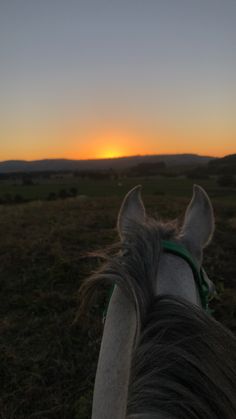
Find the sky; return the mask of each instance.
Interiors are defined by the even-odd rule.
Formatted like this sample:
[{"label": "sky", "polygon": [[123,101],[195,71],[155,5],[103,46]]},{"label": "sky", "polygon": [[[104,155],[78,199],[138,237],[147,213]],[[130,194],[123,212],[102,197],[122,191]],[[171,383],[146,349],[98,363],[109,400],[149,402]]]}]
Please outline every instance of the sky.
[{"label": "sky", "polygon": [[170,153],[195,153],[204,155],[219,156],[236,153],[236,0],[24,0],[0,0],[0,161],[12,159],[70,158],[79,159]]}]

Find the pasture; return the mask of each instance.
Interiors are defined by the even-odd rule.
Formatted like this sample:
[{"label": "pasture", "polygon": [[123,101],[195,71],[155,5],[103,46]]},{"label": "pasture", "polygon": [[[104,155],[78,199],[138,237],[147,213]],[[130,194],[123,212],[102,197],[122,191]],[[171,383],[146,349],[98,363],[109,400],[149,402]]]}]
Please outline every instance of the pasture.
[{"label": "pasture", "polygon": [[[118,236],[115,229],[117,214],[123,197],[130,188],[138,184],[143,184],[143,197],[149,214],[166,219],[172,219],[182,213],[191,196],[192,180],[184,178],[139,178],[105,179],[97,181],[86,179],[68,177],[54,180],[45,180],[32,185],[10,184],[6,181],[0,183],[0,198],[7,194],[20,195],[31,202],[15,205],[0,205],[0,284],[1,300],[0,311],[1,315],[0,332],[0,373],[2,385],[0,395],[0,419],[89,419],[93,385],[102,330],[101,315],[106,293],[104,292],[90,312],[88,325],[78,323],[76,317],[78,309],[78,290],[82,280],[101,264],[101,259],[88,257],[88,252],[102,249],[118,240]],[[236,190],[218,187],[216,180],[212,178],[199,182],[207,191],[213,203],[216,217],[216,232],[212,243],[205,251],[204,266],[210,278],[217,284],[218,296],[211,304],[215,317],[236,333]],[[62,189],[76,188],[79,195],[65,199],[46,200],[50,193],[57,193]]]},{"label": "pasture", "polygon": [[[32,182],[26,183],[25,184],[17,179],[15,181],[11,179],[0,180],[0,199],[7,195],[12,197],[19,196],[28,201],[37,200],[47,200],[50,196],[59,194],[61,190],[67,191],[69,196],[70,191],[74,189],[78,195],[85,195],[89,197],[118,196],[123,197],[128,190],[138,183],[142,184],[144,194],[186,197],[191,194],[193,180],[184,176],[174,177],[157,176],[141,177],[136,178],[134,177],[117,176],[109,175],[96,179],[96,173],[93,179],[87,177],[73,176],[73,174],[64,174],[53,177],[45,178],[40,176],[33,178]],[[200,182],[202,187],[206,189],[214,198],[223,197],[229,201],[236,201],[236,196],[235,189],[231,188],[220,188],[217,183],[217,177],[212,176],[207,179],[202,179],[195,182]]]}]

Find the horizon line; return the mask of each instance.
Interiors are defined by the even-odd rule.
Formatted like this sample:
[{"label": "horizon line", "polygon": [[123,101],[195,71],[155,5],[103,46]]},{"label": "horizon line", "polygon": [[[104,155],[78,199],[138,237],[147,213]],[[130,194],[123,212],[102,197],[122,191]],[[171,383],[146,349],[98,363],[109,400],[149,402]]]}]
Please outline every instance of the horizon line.
[{"label": "horizon line", "polygon": [[54,160],[75,161],[92,161],[111,160],[128,159],[126,158],[144,157],[165,156],[180,156],[189,155],[210,158],[221,158],[230,155],[236,154],[236,151],[235,153],[225,154],[221,156],[208,155],[196,153],[184,152],[186,153],[173,153],[147,154],[143,154],[125,155],[117,157],[107,157],[101,158],[103,157],[97,158],[80,158],[58,157],[45,157],[34,159],[29,160],[27,159],[19,159],[15,158],[3,160],[0,161],[0,163],[11,162],[15,162],[19,161],[28,163],[32,162],[41,161]]}]

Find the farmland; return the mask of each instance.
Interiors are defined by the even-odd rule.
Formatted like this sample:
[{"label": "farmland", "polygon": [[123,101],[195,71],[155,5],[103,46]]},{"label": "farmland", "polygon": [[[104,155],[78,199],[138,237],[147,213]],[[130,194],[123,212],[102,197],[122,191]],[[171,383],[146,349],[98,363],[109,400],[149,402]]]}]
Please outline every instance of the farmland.
[{"label": "farmland", "polygon": [[[2,386],[0,396],[0,419],[44,418],[49,419],[86,419],[90,417],[93,384],[102,330],[100,307],[103,303],[103,296],[89,312],[89,322],[80,324],[77,320],[78,304],[78,291],[82,280],[101,264],[100,259],[88,257],[88,252],[101,249],[119,240],[115,229],[117,214],[124,195],[130,188],[138,184],[143,184],[143,197],[149,214],[165,219],[181,217],[191,196],[193,180],[181,177],[111,178],[95,180],[80,177],[62,176],[55,179],[38,179],[32,184],[22,184],[5,180],[0,182],[0,199],[11,195],[11,202],[0,204],[0,243],[1,319],[0,346]],[[232,188],[220,188],[213,177],[198,182],[206,189],[212,200],[216,217],[216,231],[213,242],[205,251],[204,266],[210,277],[217,284],[218,296],[211,306],[215,311],[215,317],[234,332],[236,328],[236,191]],[[22,203],[15,204],[14,196],[22,196]],[[60,196],[61,189],[68,193]]]},{"label": "farmland", "polygon": [[[172,196],[189,196],[191,193],[193,180],[184,176],[174,177],[155,176],[149,177],[130,177],[104,176],[104,178],[96,179],[96,173],[93,179],[82,177],[78,177],[71,175],[58,175],[58,177],[46,179],[41,177],[36,178],[27,182],[21,182],[18,180],[0,180],[0,199],[7,195],[13,198],[17,195],[28,201],[37,200],[43,200],[50,199],[50,196],[59,194],[62,190],[67,191],[69,196],[71,190],[76,190],[76,194],[81,195],[85,195],[89,197],[116,196],[124,196],[125,193],[136,184],[142,184],[143,188],[144,194]],[[218,187],[216,177],[211,177],[204,179],[198,180],[204,188],[217,197],[225,196],[229,200],[235,200],[235,189],[228,188],[225,190]]]}]

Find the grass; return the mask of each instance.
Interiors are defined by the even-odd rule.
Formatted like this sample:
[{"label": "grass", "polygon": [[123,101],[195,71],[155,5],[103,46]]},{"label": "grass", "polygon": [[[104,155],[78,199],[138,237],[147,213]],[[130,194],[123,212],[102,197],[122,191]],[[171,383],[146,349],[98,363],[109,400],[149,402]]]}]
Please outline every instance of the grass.
[{"label": "grass", "polygon": [[[20,195],[27,200],[36,200],[41,199],[45,200],[52,193],[58,194],[63,189],[68,191],[72,188],[76,188],[79,195],[83,195],[95,197],[112,196],[118,196],[122,197],[132,187],[137,184],[142,184],[144,193],[146,195],[150,194],[176,196],[190,196],[194,181],[187,178],[172,178],[157,176],[155,177],[132,178],[126,177],[119,180],[113,178],[94,181],[90,179],[63,177],[59,179],[45,180],[40,179],[33,185],[9,184],[9,182],[0,181],[0,199],[9,194],[12,196]],[[235,191],[231,189],[218,188],[216,178],[210,178],[206,180],[201,180],[201,185],[213,195],[221,197],[226,195],[231,200],[236,201]]]},{"label": "grass", "polygon": [[[182,214],[191,195],[191,181],[182,179],[126,179],[123,185],[118,187],[116,182],[90,182],[88,189],[80,189],[88,198],[83,200],[79,197],[49,202],[38,201],[19,205],[0,205],[0,279],[1,283],[0,328],[0,373],[2,385],[0,395],[0,419],[88,419],[90,415],[93,385],[102,330],[100,310],[90,309],[90,328],[83,328],[75,321],[78,308],[78,290],[82,280],[99,265],[99,260],[88,259],[86,252],[104,247],[119,239],[115,230],[117,213],[124,194],[129,188],[139,183],[144,185],[144,198],[149,214],[159,214],[165,219],[174,218]],[[210,277],[216,282],[219,292],[219,298],[212,304],[217,318],[234,332],[236,331],[236,293],[235,289],[236,271],[236,235],[231,220],[236,218],[236,200],[231,198],[230,192],[224,196],[212,180],[208,185],[203,184],[212,196],[216,214],[217,226],[214,240],[205,253],[205,267]]]}]

